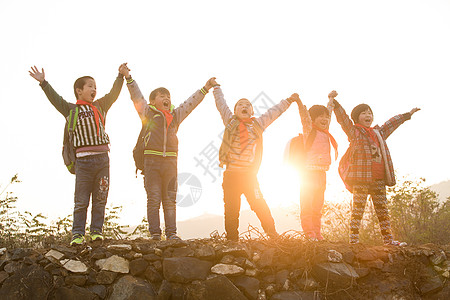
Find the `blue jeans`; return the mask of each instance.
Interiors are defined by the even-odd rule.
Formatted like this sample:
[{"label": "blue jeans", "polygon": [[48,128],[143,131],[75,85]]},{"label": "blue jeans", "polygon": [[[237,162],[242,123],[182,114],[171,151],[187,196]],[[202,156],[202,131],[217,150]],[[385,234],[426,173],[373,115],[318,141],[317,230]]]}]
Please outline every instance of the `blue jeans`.
[{"label": "blue jeans", "polygon": [[149,224],[149,230],[152,235],[161,235],[159,210],[162,203],[164,213],[165,229],[166,236],[174,235],[177,231],[176,224],[176,205],[177,183],[177,157],[164,157],[153,155],[145,155],[144,162],[144,183],[147,195],[147,217]]},{"label": "blue jeans", "polygon": [[91,155],[76,159],[75,172],[76,178],[74,204],[73,223],[72,234],[85,234],[85,228],[88,208],[90,199],[92,194],[91,224],[90,227],[91,232],[95,231],[102,232],[104,220],[105,210],[109,188],[109,159],[108,152],[96,155]]}]

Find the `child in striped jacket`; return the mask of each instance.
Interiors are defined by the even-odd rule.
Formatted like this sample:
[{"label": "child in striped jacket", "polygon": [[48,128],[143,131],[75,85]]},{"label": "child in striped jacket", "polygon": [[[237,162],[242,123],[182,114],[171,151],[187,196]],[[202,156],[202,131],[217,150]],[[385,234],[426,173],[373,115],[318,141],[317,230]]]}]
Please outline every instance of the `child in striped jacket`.
[{"label": "child in striped jacket", "polygon": [[30,76],[37,80],[52,105],[66,118],[73,109],[78,106],[79,111],[74,132],[74,145],[76,149],[74,210],[73,217],[72,239],[70,245],[78,245],[84,243],[85,228],[88,208],[92,194],[92,215],[90,229],[91,240],[103,240],[102,229],[104,221],[105,208],[109,189],[109,138],[105,130],[105,123],[106,113],[117,99],[122,88],[125,64],[119,66],[119,73],[110,92],[103,97],[94,101],[97,93],[95,80],[88,75],[77,79],[74,84],[74,93],[77,100],[76,104],[69,103],[60,96],[45,79],[45,73],[43,69],[39,71],[34,65],[29,72]]},{"label": "child in striped jacket", "polygon": [[337,93],[333,96],[334,108],[337,120],[348,137],[350,142],[349,148],[341,159],[339,166],[339,173],[348,190],[353,193],[353,202],[350,226],[350,243],[354,244],[359,243],[359,231],[368,195],[371,195],[385,245],[402,246],[406,244],[394,240],[391,232],[390,219],[387,208],[386,187],[395,185],[395,177],[393,165],[387,145],[386,140],[398,127],[412,116],[420,108],[413,108],[410,112],[397,115],[390,119],[381,126],[371,127],[373,120],[372,110],[368,104],[359,104],[351,111],[351,120],[342,107],[334,98]]}]

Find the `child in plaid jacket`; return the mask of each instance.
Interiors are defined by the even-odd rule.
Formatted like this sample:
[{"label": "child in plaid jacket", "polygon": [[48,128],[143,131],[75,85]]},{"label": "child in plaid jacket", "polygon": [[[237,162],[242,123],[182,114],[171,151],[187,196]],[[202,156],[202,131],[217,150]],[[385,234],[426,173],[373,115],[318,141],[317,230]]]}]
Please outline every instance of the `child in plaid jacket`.
[{"label": "child in plaid jacket", "polygon": [[339,173],[348,190],[353,193],[353,204],[350,225],[350,243],[359,243],[359,230],[368,196],[370,193],[375,209],[385,245],[406,245],[393,239],[390,227],[390,220],[387,207],[386,186],[395,186],[395,177],[393,165],[386,141],[393,131],[412,116],[420,108],[413,108],[410,112],[394,116],[381,126],[370,127],[373,121],[373,114],[371,108],[366,104],[360,104],[353,109],[350,118],[340,104],[334,98],[334,110],[337,120],[348,137],[350,142],[349,148],[341,159],[339,166]]}]

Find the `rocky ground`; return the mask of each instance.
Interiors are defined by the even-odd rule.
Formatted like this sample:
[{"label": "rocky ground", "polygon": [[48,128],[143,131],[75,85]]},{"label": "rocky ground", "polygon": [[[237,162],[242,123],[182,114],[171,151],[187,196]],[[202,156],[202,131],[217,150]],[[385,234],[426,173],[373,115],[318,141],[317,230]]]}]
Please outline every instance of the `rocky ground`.
[{"label": "rocky ground", "polygon": [[230,242],[218,237],[213,238],[183,241],[162,241],[158,242],[141,239],[117,241],[107,240],[76,247],[55,244],[47,248],[0,249],[0,299],[215,299],[274,299],[450,299],[450,287],[448,281],[450,269],[450,245],[440,246],[429,244],[413,247],[407,247],[352,245],[342,243],[312,242],[300,238],[284,237],[277,240],[248,239],[237,242]]}]

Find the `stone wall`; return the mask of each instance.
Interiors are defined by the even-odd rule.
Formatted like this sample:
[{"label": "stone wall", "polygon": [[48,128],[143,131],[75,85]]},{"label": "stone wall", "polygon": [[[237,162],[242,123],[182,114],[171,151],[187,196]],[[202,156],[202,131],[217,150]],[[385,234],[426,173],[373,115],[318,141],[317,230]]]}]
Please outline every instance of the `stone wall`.
[{"label": "stone wall", "polygon": [[450,246],[437,246],[432,244],[405,248],[377,246],[351,245],[341,243],[313,242],[295,239],[282,238],[278,240],[246,240],[239,243],[216,239],[209,239],[182,241],[162,241],[158,242],[140,239],[129,241],[107,241],[76,247],[56,245],[46,249],[0,249],[0,299],[194,299],[275,299],[450,299],[450,288],[448,282],[450,267]]}]

